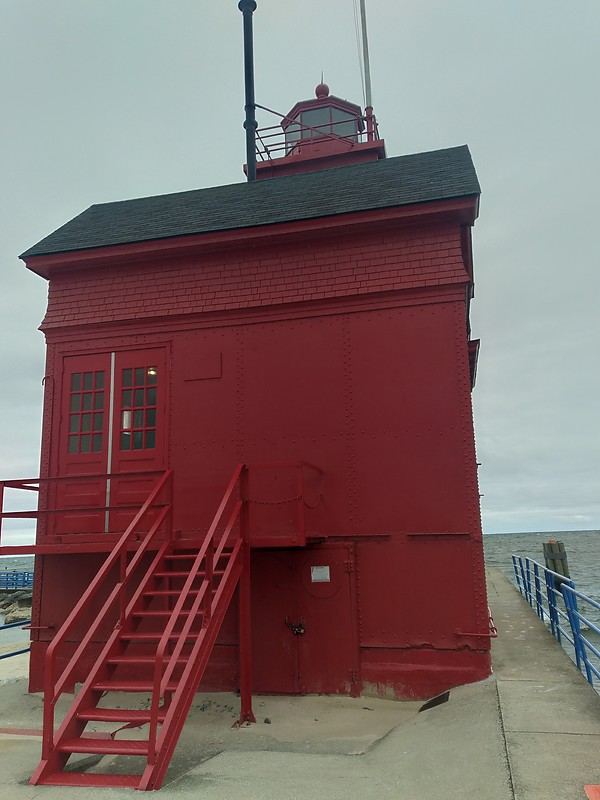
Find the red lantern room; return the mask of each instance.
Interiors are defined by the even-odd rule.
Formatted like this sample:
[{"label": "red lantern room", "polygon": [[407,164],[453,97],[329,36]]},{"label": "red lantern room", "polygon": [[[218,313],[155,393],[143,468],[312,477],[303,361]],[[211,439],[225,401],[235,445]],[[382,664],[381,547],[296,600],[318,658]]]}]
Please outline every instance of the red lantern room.
[{"label": "red lantern room", "polygon": [[298,102],[281,121],[282,141],[278,127],[267,128],[259,132],[257,140],[257,150],[259,158],[257,165],[257,179],[322,169],[332,166],[350,165],[385,158],[385,146],[378,134],[376,122],[371,109],[364,117],[360,106],[329,94],[329,86],[321,82],[315,89],[315,99]]},{"label": "red lantern room", "polygon": [[[473,287],[471,229],[478,214],[479,184],[466,146],[387,159],[373,114],[335,96],[321,83],[314,99],[297,103],[276,128],[257,131],[258,181],[92,206],[23,254],[26,265],[49,283],[48,309],[42,324],[47,343],[41,478],[3,483],[38,498],[35,582],[30,689],[46,691],[44,754],[34,782],[78,781],[61,772],[71,751],[146,755],[144,774],[130,778],[138,788],[158,788],[196,690],[241,690],[241,720],[252,720],[251,693],[372,693],[400,698],[424,698],[490,674],[489,634],[471,403],[478,343],[470,340],[469,311]],[[147,741],[89,742],[84,727],[92,720],[148,726]],[[58,732],[53,734],[56,700],[78,682],[83,684]],[[116,691],[151,696],[150,708],[109,704]],[[0,553],[18,552],[3,539]]]}]

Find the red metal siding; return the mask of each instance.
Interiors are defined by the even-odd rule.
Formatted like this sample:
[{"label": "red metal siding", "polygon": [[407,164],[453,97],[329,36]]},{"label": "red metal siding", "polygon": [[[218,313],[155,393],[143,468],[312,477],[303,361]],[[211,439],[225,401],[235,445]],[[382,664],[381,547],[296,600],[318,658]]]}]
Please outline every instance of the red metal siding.
[{"label": "red metal siding", "polygon": [[[306,513],[313,534],[330,535],[342,532],[471,531],[475,522],[468,510],[477,504],[470,401],[465,333],[454,331],[465,321],[462,306],[457,302],[350,314],[326,314],[306,320],[293,319],[238,328],[219,328],[192,335],[180,333],[173,342],[173,406],[179,410],[173,422],[170,462],[177,472],[177,528],[188,532],[206,524],[233,463],[307,459],[325,469],[322,489],[325,503]],[[218,353],[222,367],[220,377],[185,381],[185,357],[196,347],[199,354]],[[294,489],[288,484],[259,499],[267,501],[285,500]]]}]

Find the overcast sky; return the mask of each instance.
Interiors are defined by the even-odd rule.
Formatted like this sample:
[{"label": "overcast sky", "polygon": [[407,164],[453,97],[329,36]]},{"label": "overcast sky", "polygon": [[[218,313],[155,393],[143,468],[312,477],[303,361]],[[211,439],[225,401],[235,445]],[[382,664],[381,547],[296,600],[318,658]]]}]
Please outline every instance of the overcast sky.
[{"label": "overcast sky", "polygon": [[[600,427],[599,423],[600,279],[598,248],[600,4],[597,0],[503,0],[367,0],[374,107],[389,156],[469,144],[482,187],[481,212],[474,231],[476,297],[472,307],[473,335],[482,341],[474,408],[484,532],[600,529]],[[241,181],[245,149],[243,129],[242,15],[231,0],[0,0],[0,478],[37,476],[45,341],[37,329],[45,311],[47,285],[17,259],[21,252],[94,203],[179,191]],[[283,112],[312,95],[322,71],[333,93],[363,105],[352,0],[260,0],[254,16],[257,102]]]}]

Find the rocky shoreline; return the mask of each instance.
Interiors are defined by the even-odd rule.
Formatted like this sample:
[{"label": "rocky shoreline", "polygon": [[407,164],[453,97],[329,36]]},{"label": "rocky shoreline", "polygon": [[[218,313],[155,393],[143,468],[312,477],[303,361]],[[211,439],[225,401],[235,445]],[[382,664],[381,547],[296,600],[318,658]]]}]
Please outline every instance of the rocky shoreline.
[{"label": "rocky shoreline", "polygon": [[26,621],[31,618],[32,593],[31,589],[21,589],[12,591],[0,593],[0,613],[4,618],[6,624],[17,622]]}]

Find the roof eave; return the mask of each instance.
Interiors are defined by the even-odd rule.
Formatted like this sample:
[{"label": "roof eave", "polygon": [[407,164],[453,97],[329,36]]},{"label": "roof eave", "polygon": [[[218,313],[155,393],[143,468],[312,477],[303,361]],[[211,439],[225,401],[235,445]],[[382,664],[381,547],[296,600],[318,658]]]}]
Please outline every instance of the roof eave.
[{"label": "roof eave", "polygon": [[477,217],[479,194],[354,212],[326,217],[321,217],[212,232],[167,237],[53,253],[21,256],[28,269],[46,279],[50,278],[52,272],[68,269],[104,266],[111,264],[137,261],[155,257],[179,256],[207,249],[212,250],[224,247],[234,247],[249,241],[257,243],[267,240],[275,241],[308,233],[325,234],[333,230],[339,231],[351,227],[354,231],[357,225],[367,225],[412,222],[419,217],[423,222],[444,216],[454,219],[459,223],[472,225]]}]

